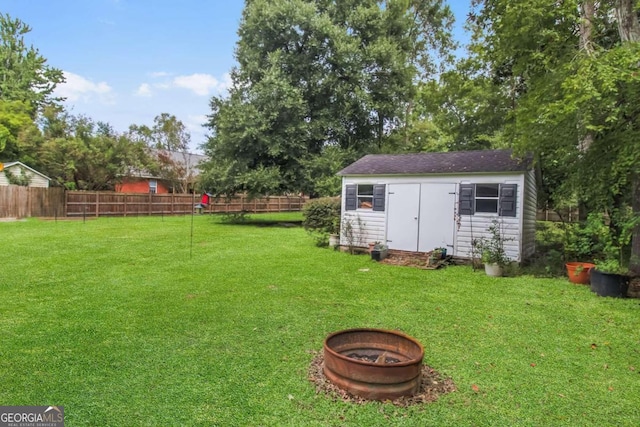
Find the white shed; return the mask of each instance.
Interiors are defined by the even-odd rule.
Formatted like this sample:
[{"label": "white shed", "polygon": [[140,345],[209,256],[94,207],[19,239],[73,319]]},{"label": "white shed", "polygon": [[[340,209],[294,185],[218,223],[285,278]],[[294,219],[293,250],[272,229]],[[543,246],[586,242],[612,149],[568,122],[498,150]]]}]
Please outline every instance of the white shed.
[{"label": "white shed", "polygon": [[[342,177],[342,222],[341,245],[367,246],[371,242],[385,242],[389,249],[416,252],[429,252],[436,248],[447,248],[447,253],[462,258],[470,258],[473,240],[490,236],[488,228],[495,219],[499,222],[505,238],[505,252],[512,260],[521,261],[535,252],[536,188],[531,158],[518,159],[513,157],[510,149],[475,151],[431,153],[367,155],[339,172]],[[345,225],[353,230],[351,239],[345,237]]]},{"label": "white shed", "polygon": [[8,175],[9,174],[20,180],[24,180],[28,183],[27,187],[38,187],[49,188],[50,178],[30,167],[18,161],[12,162],[4,163],[3,167],[0,171],[0,186],[6,186],[11,184]]}]

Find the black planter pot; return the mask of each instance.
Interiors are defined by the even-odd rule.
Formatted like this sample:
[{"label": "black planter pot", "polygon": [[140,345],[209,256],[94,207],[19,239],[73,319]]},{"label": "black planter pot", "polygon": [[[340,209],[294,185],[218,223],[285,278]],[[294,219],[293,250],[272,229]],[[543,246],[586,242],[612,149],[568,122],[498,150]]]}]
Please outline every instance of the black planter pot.
[{"label": "black planter pot", "polygon": [[592,269],[590,277],[590,289],[598,295],[608,297],[626,297],[629,285],[629,277],[624,275],[604,272],[596,269]]},{"label": "black planter pot", "polygon": [[371,252],[371,258],[376,261],[380,261],[386,258],[388,253],[388,249],[373,249]]}]

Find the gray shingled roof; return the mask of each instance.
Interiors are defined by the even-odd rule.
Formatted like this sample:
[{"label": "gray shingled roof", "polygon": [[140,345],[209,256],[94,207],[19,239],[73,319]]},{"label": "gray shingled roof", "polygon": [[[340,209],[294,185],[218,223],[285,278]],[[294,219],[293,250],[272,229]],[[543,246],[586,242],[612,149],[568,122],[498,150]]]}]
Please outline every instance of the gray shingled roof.
[{"label": "gray shingled roof", "polygon": [[435,153],[391,154],[367,155],[341,170],[337,175],[414,175],[431,174],[501,172],[528,171],[531,167],[531,156],[527,156],[524,160],[512,158],[512,150],[482,150],[476,151],[442,152]]},{"label": "gray shingled roof", "polygon": [[[174,163],[182,165],[185,169],[185,175],[195,177],[199,176],[200,172],[199,164],[209,159],[207,156],[197,154],[178,152],[166,150],[161,150],[153,148],[154,149],[150,149],[150,154],[157,157],[161,153],[169,157]],[[127,174],[129,176],[144,178],[162,178],[155,175],[146,170],[130,169]]]}]

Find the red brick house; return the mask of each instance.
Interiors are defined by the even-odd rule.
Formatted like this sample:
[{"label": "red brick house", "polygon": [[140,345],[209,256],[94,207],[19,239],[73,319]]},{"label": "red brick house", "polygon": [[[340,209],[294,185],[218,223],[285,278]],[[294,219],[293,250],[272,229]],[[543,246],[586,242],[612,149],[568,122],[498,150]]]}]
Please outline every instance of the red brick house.
[{"label": "red brick house", "polygon": [[153,150],[152,154],[157,156],[164,172],[154,174],[144,170],[133,170],[115,186],[115,191],[121,193],[151,193],[155,194],[178,193],[187,193],[192,192],[197,181],[200,172],[198,165],[208,158],[202,155],[164,150]]}]

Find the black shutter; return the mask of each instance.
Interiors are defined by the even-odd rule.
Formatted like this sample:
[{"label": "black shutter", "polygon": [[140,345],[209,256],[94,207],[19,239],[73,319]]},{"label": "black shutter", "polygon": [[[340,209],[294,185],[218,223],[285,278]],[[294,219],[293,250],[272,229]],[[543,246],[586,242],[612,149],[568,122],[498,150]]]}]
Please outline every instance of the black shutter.
[{"label": "black shutter", "polygon": [[385,184],[373,185],[373,211],[385,211]]},{"label": "black shutter", "polygon": [[499,212],[499,216],[503,216],[516,217],[516,206],[517,188],[517,184],[501,184],[500,187]]},{"label": "black shutter", "polygon": [[345,192],[345,210],[356,210],[357,206],[357,185],[347,185]]},{"label": "black shutter", "polygon": [[474,184],[460,184],[459,203],[459,215],[474,215],[475,186]]}]

